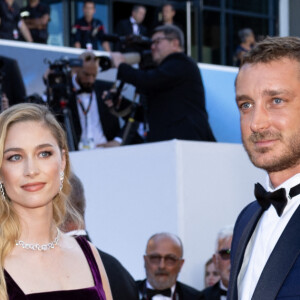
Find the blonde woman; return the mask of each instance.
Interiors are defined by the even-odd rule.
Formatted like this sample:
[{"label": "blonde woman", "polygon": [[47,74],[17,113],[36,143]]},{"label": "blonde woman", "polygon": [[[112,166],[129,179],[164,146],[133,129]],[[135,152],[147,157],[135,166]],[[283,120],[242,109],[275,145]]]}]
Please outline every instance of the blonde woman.
[{"label": "blonde woman", "polygon": [[[66,212],[71,210],[66,197],[70,189],[68,179],[70,171],[70,165],[68,151],[64,132],[54,117],[45,106],[30,104],[18,104],[4,111],[0,116],[0,257],[1,261],[0,278],[0,300],[31,300],[36,299],[43,300],[62,299],[111,300],[112,296],[106,274],[100,257],[95,247],[87,242],[82,238],[75,238],[64,235],[58,228],[63,219]],[[71,213],[76,219],[76,211]]]}]

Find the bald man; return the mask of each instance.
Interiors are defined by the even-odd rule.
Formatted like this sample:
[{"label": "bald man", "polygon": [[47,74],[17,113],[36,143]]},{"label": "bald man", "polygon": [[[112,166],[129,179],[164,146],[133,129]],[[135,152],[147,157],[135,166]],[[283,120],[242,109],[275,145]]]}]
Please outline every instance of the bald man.
[{"label": "bald man", "polygon": [[179,300],[195,300],[200,298],[200,292],[195,289],[177,281],[178,275],[184,263],[183,254],[183,247],[180,238],[170,233],[159,233],[152,236],[148,241],[146,248],[146,253],[144,256],[145,269],[147,278],[142,281],[137,281],[140,299],[147,300],[153,299],[154,300],[170,300],[174,299]]}]

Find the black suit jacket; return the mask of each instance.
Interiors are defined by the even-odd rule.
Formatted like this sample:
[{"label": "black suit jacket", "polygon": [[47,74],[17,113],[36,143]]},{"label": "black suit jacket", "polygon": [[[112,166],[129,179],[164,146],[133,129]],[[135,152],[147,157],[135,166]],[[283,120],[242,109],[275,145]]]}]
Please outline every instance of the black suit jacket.
[{"label": "black suit jacket", "polygon": [[138,91],[147,96],[148,104],[147,114],[150,130],[148,141],[153,142],[174,139],[208,141],[216,141],[208,122],[208,117],[205,106],[205,100],[204,89],[200,72],[198,67],[194,61],[183,53],[173,53],[168,56],[154,69],[148,71],[135,69],[124,63],[120,64],[118,71],[118,79],[132,84],[137,87]]},{"label": "black suit jacket", "polygon": [[201,293],[201,300],[220,300],[221,295],[220,292],[220,282],[219,280],[216,284],[203,290]]},{"label": "black suit jacket", "polygon": [[4,77],[3,81],[2,90],[6,95],[9,100],[9,104],[10,106],[15,104],[24,102],[24,97],[26,96],[26,92],[23,80],[17,61],[13,59],[2,56],[0,56],[0,66],[2,62],[2,67],[0,70],[4,73]]},{"label": "black suit jacket", "polygon": [[[174,300],[199,300],[201,295],[200,291],[197,290],[189,286],[178,281],[177,280],[176,285],[175,294],[179,296],[174,298],[176,299]],[[146,300],[146,298],[143,298],[145,293],[145,291],[146,279],[142,281],[136,281],[136,282],[140,295],[142,295],[143,296],[139,298]]]},{"label": "black suit jacket", "polygon": [[[120,20],[116,27],[116,29],[115,31],[118,36],[122,37],[130,35],[134,34],[133,33],[133,28],[129,18],[127,19]],[[120,45],[122,44],[118,43],[115,46],[115,51],[128,52],[140,51],[139,47]],[[147,28],[140,24],[138,25],[139,29],[139,34],[143,36],[146,36],[147,34]]]},{"label": "black suit jacket", "polygon": [[[288,223],[273,250],[263,270],[253,294],[252,300],[263,300],[286,299],[293,300],[300,299],[300,206],[299,206]],[[245,251],[248,243],[255,229],[257,224],[263,213],[263,211],[256,201],[248,205],[241,213],[238,218],[235,226],[231,250],[231,271],[228,300],[238,300],[237,280],[243,260]]]},{"label": "black suit jacket", "polygon": [[[116,137],[121,135],[120,125],[118,118],[110,113],[108,107],[104,103],[102,99],[102,95],[103,91],[111,89],[112,83],[104,81],[97,80],[95,83],[94,90],[96,94],[98,108],[98,112],[102,126],[104,134],[108,141],[112,140]],[[77,105],[76,100],[75,93],[68,105],[71,113],[74,135],[73,133],[75,147],[77,147],[80,140],[82,130],[81,127]]]},{"label": "black suit jacket", "polygon": [[138,291],[134,280],[127,270],[123,266],[116,258],[98,249],[100,255],[105,269],[108,277],[112,293],[113,299],[118,300],[138,300]]}]

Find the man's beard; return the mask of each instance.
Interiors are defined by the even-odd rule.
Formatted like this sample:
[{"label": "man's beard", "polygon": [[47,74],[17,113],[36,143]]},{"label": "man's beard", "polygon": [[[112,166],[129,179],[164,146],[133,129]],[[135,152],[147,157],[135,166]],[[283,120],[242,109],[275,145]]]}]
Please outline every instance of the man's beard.
[{"label": "man's beard", "polygon": [[[153,276],[149,271],[148,273],[146,269],[147,279],[153,288],[156,289],[161,290],[166,289],[171,287],[176,283],[177,275],[178,274],[170,275],[169,272],[163,271],[156,271]],[[164,279],[163,281],[157,280],[156,276],[158,275],[165,275]]]},{"label": "man's beard", "polygon": [[92,92],[94,88],[94,84],[89,85],[89,84],[82,83],[78,77],[78,83],[81,89],[81,92],[86,93],[92,93]]},{"label": "man's beard", "polygon": [[[251,147],[247,145],[252,145],[256,142],[267,139],[268,140],[277,140],[283,142],[283,138],[281,132],[275,133],[270,132],[272,131],[265,131],[260,133],[256,132],[252,133],[247,139],[247,143],[243,137],[243,143],[244,147],[248,154],[251,161],[256,167],[261,168],[265,170],[269,173],[282,171],[290,168],[295,166],[300,163],[300,132],[295,134],[291,137],[285,142],[286,149],[283,150],[282,153],[276,154],[272,157],[272,148],[266,147],[254,150],[251,150]],[[268,155],[268,152],[270,152],[269,156],[270,158],[265,161],[259,162],[259,154],[263,154]]]}]

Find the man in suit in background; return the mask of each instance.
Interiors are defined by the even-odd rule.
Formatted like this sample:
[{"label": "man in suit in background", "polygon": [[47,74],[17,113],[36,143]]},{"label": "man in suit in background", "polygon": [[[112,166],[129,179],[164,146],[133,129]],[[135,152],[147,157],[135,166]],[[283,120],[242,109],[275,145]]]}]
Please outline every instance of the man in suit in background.
[{"label": "man in suit in background", "polygon": [[253,164],[257,167],[266,170],[268,174],[266,185],[268,193],[258,182],[255,187],[255,194],[257,201],[250,203],[241,213],[236,222],[232,244],[231,271],[229,294],[229,300],[243,299],[242,300],[300,299],[300,205],[300,101],[300,39],[293,37],[274,37],[267,38],[255,46],[250,52],[245,55],[236,80],[236,100],[239,109],[243,144]]},{"label": "man in suit in background", "polygon": [[2,83],[2,88],[3,96],[7,98],[10,106],[23,102],[26,96],[26,92],[25,87],[23,80],[17,61],[8,57],[0,56],[0,70],[3,76]]},{"label": "man in suit in background", "polygon": [[139,291],[140,299],[145,300],[158,300],[160,299],[165,300],[169,299],[184,300],[194,300],[199,299],[200,292],[193,288],[182,283],[176,280],[184,262],[183,255],[183,248],[181,240],[176,235],[168,233],[159,233],[152,236],[148,241],[146,249],[146,253],[144,256],[145,269],[147,278],[142,281],[137,281]]},{"label": "man in suit in background", "polygon": [[147,97],[147,108],[146,113],[141,113],[142,116],[146,115],[150,130],[147,141],[152,142],[175,139],[207,141],[215,141],[214,137],[208,122],[208,117],[205,106],[205,97],[201,74],[197,65],[193,60],[185,55],[183,51],[184,47],[184,37],[183,33],[177,26],[169,25],[156,27],[152,36],[152,44],[151,48],[153,61],[158,65],[154,69],[148,70],[139,70],[132,67],[125,63],[125,56],[119,53],[112,53],[112,59],[114,64],[118,69],[117,78],[133,85],[137,88],[139,92]]},{"label": "man in suit in background", "polygon": [[[130,18],[119,21],[119,22],[116,27],[115,33],[119,36],[125,37],[128,36],[133,35],[140,36],[138,35],[145,36],[147,35],[147,28],[141,24],[144,20],[146,13],[146,9],[144,6],[140,5],[134,5],[132,9]],[[121,52],[129,52],[136,51],[135,47],[117,44],[115,49]]]},{"label": "man in suit in background", "polygon": [[[127,270],[123,266],[115,257],[98,249],[101,258],[108,278],[112,293],[113,299],[120,300],[138,300],[138,291],[134,280]],[[70,175],[71,192],[69,196],[69,200],[73,206],[80,215],[84,221],[86,202],[84,192],[84,188],[79,178],[73,173]],[[82,236],[86,236],[88,240],[90,240],[84,226],[84,228],[78,228],[78,224],[74,222],[71,215],[66,215],[64,223],[61,225],[61,229],[69,235],[76,236],[80,235]]]},{"label": "man in suit in background", "polygon": [[202,297],[203,300],[227,300],[227,291],[229,283],[230,271],[230,255],[232,239],[233,231],[233,226],[226,226],[219,231],[217,241],[217,246],[216,251],[213,257],[213,261],[215,265],[217,271],[220,275],[220,279],[217,283],[212,286],[207,288],[202,291],[203,296]]},{"label": "man in suit in background", "polygon": [[111,88],[112,83],[96,80],[99,69],[99,62],[97,57],[90,51],[87,51],[80,55],[80,57],[83,61],[83,66],[77,70],[72,79],[74,93],[71,101],[69,101],[68,106],[71,112],[74,130],[74,141],[75,147],[79,144],[78,148],[109,147],[120,146],[121,140],[120,135],[121,135],[119,122],[118,118],[110,113],[109,110],[102,100],[102,92]]}]

